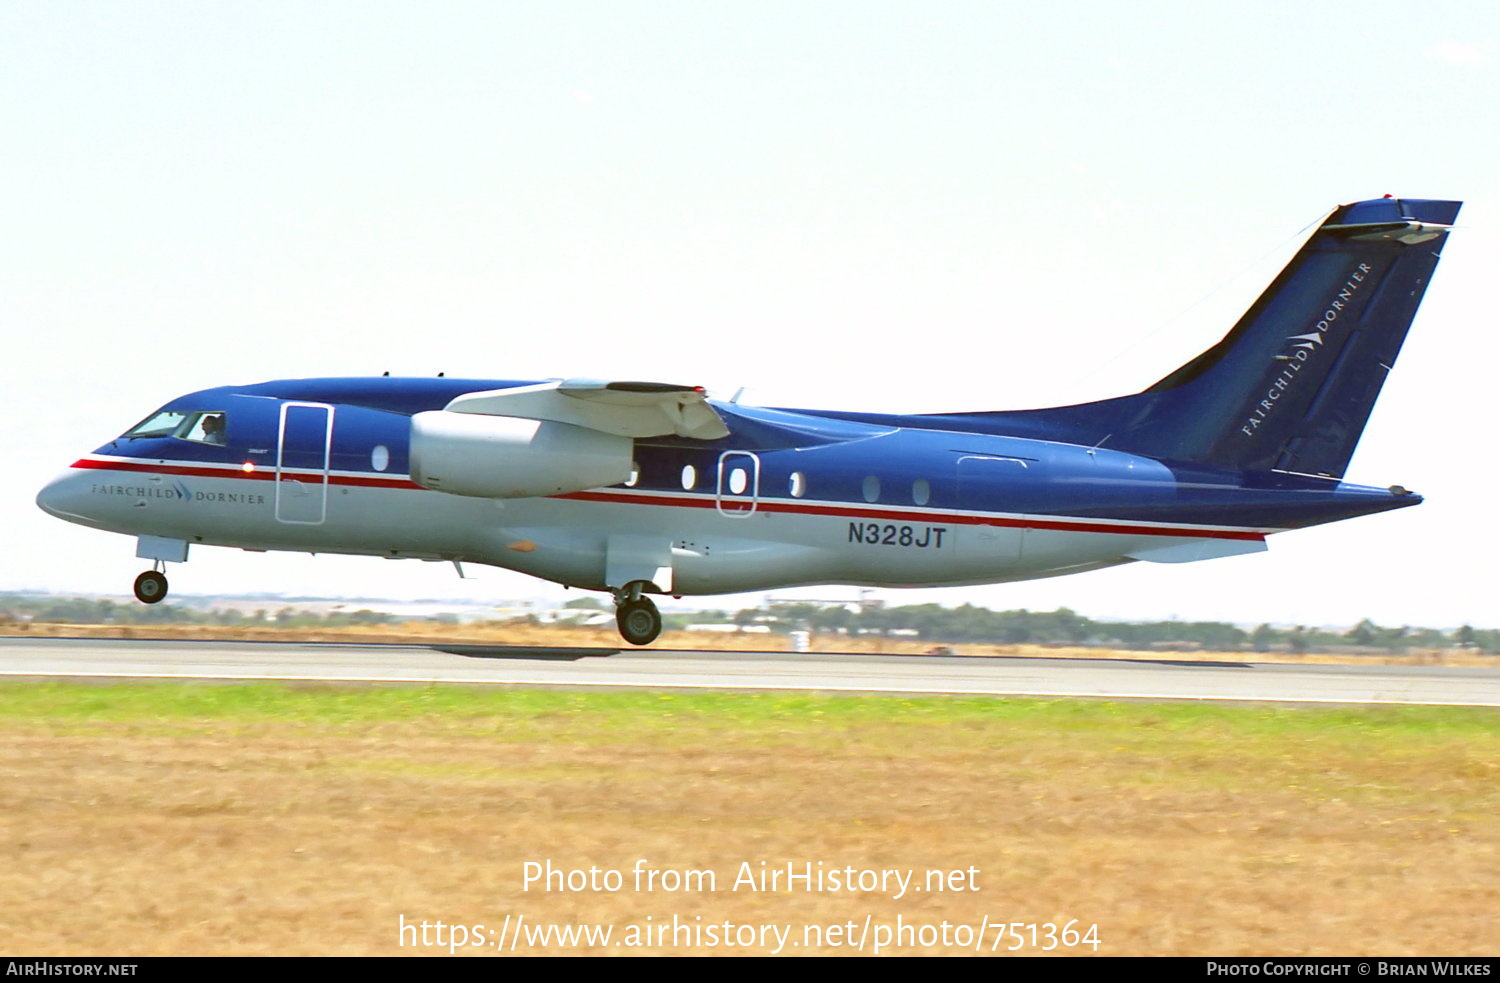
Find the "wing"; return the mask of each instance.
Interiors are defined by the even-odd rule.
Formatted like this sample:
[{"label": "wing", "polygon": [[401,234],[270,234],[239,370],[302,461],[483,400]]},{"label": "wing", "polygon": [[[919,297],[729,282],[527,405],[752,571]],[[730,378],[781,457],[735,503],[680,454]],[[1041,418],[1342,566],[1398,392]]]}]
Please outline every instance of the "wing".
[{"label": "wing", "polygon": [[640,438],[673,434],[693,439],[714,440],[728,436],[729,431],[701,388],[659,383],[573,379],[528,386],[471,393],[456,397],[444,409],[459,413],[532,419],[565,423],[618,436]]}]

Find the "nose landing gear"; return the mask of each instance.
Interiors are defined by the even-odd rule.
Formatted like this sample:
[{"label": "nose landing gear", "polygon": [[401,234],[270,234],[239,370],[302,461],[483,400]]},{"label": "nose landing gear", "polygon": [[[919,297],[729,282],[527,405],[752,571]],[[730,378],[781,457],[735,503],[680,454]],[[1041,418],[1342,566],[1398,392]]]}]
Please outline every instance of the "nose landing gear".
[{"label": "nose landing gear", "polygon": [[168,582],[164,572],[166,562],[185,562],[188,557],[188,543],[184,540],[146,535],[138,536],[136,557],[154,561],[151,570],[141,573],[134,581],[134,595],[141,603],[155,604],[166,598],[168,591]]},{"label": "nose landing gear", "polygon": [[662,628],[662,619],[653,601],[641,595],[642,583],[638,581],[630,584],[625,588],[615,591],[617,627],[622,637],[632,645],[647,645],[658,637]]}]

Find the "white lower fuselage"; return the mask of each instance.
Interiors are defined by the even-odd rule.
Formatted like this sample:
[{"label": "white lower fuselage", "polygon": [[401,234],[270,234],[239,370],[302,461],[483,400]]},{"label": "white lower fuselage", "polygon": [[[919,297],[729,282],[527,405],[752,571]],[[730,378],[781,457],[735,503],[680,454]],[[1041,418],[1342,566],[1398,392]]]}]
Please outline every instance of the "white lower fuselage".
[{"label": "white lower fuselage", "polygon": [[551,497],[504,499],[471,498],[418,488],[405,476],[364,472],[265,470],[93,454],[81,460],[43,493],[44,508],[62,518],[114,532],[225,547],[457,561],[502,567],[570,586],[593,589],[619,586],[622,578],[647,581],[666,594],[706,595],[815,584],[909,587],[949,586],[1040,578],[1104,567],[1135,559],[1191,559],[1264,549],[1265,529],[986,512],[764,496],[705,490],[664,491],[614,487]]}]

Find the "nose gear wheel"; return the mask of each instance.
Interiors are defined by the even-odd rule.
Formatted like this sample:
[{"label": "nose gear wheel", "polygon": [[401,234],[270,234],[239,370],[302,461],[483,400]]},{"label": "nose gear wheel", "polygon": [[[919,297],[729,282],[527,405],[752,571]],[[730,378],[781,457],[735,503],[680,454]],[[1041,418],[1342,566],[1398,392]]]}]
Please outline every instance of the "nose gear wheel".
[{"label": "nose gear wheel", "polygon": [[154,604],[165,598],[168,592],[168,581],[163,573],[153,570],[141,573],[135,580],[133,588],[135,597],[143,603]]}]

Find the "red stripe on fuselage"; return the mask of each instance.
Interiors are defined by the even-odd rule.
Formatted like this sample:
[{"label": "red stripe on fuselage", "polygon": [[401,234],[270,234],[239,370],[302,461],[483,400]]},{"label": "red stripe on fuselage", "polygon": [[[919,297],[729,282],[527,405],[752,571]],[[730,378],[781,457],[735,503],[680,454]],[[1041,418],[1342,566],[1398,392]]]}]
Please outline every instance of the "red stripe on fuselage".
[{"label": "red stripe on fuselage", "polygon": [[[1266,537],[1259,531],[1146,526],[1130,524],[1116,524],[1114,519],[1091,522],[1084,520],[1059,520],[1027,517],[1023,518],[910,511],[891,511],[854,507],[757,500],[755,511],[815,515],[853,519],[868,519],[889,522],[894,520],[1020,528],[1031,528],[1066,531],[1261,541]],[[650,504],[712,509],[720,504],[719,500],[676,496],[647,498],[611,492],[594,492],[590,491],[553,496],[561,499],[629,504]]]},{"label": "red stripe on fuselage", "polygon": [[[74,463],[73,468],[123,471],[169,475],[249,480],[275,480],[277,472],[273,467],[258,467],[253,470],[192,466],[147,464],[135,462],[105,461],[84,458]],[[352,486],[396,488],[412,490],[423,490],[420,486],[408,479],[392,477],[342,475],[330,473],[327,478],[329,484]],[[294,480],[307,480],[321,477],[321,472],[287,471],[282,474]]]},{"label": "red stripe on fuselage", "polygon": [[[912,521],[1011,528],[1029,528],[1061,531],[1263,542],[1265,534],[1259,531],[1150,526],[1103,520],[1096,522],[1074,519],[1026,518],[911,511],[891,511],[853,506],[756,500],[755,511],[878,521]],[[271,468],[249,470],[100,460],[85,458],[74,462],[73,468],[232,479],[274,480],[277,472]],[[550,496],[571,501],[708,509],[745,500],[669,495],[645,495],[612,491],[606,492],[585,491]],[[410,490],[428,490],[406,478],[328,474],[328,484]],[[320,473],[283,472],[295,481],[319,477]]]}]

